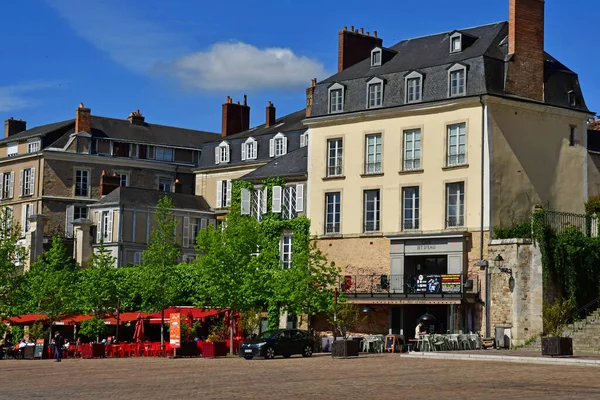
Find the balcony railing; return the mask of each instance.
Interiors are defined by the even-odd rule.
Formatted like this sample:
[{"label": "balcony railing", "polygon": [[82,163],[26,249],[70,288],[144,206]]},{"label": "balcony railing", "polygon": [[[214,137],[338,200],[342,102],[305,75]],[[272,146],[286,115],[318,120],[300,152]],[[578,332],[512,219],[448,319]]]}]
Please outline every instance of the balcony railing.
[{"label": "balcony railing", "polygon": [[463,274],[426,274],[404,275],[347,275],[340,280],[339,291],[352,298],[363,297],[393,298],[404,297],[460,297],[465,294],[478,292],[478,285],[475,277],[469,277]]},{"label": "balcony railing", "polygon": [[420,159],[405,159],[404,162],[404,169],[405,171],[418,170],[421,168],[420,161]]},{"label": "balcony railing", "polygon": [[380,162],[374,162],[370,163],[366,163],[365,166],[365,174],[377,174],[382,172],[382,163]]},{"label": "balcony railing", "polygon": [[333,234],[340,233],[340,224],[338,223],[326,223],[325,228],[325,233],[328,234]]},{"label": "balcony railing", "polygon": [[458,217],[448,217],[446,225],[449,228],[459,228],[464,226],[464,216],[460,216]]},{"label": "balcony railing", "polygon": [[340,165],[329,165],[327,169],[327,176],[330,177],[342,176],[342,167],[340,162]]},{"label": "balcony railing", "polygon": [[364,232],[366,233],[370,233],[379,232],[380,228],[380,224],[379,221],[366,221],[364,225]]}]

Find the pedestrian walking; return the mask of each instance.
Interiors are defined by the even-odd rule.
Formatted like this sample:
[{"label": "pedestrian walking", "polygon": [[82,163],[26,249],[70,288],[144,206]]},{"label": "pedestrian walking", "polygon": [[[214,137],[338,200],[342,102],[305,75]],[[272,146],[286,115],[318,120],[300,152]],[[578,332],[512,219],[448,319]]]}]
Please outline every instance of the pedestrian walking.
[{"label": "pedestrian walking", "polygon": [[57,331],[55,334],[55,353],[56,357],[55,362],[61,362],[62,351],[63,341],[63,337],[59,334],[61,333]]}]

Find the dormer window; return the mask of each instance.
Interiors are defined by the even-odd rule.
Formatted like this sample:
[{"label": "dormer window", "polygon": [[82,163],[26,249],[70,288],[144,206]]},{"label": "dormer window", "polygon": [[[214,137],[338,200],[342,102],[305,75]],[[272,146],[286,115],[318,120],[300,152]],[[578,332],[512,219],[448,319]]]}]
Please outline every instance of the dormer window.
[{"label": "dormer window", "polygon": [[373,78],[367,82],[367,108],[377,108],[382,106],[383,94],[383,87],[384,81],[378,78]]},{"label": "dormer window", "polygon": [[278,157],[287,154],[287,138],[280,132],[271,139],[270,140],[270,157]]},{"label": "dormer window", "polygon": [[223,141],[216,147],[215,148],[215,164],[229,163],[230,159],[230,150],[229,145],[227,141]]},{"label": "dormer window", "polygon": [[456,33],[450,36],[450,53],[453,53],[462,51],[462,36],[460,33]]},{"label": "dormer window", "polygon": [[300,147],[304,147],[308,146],[308,140],[309,140],[308,136],[308,132],[306,132],[300,136]]},{"label": "dormer window", "polygon": [[449,93],[449,97],[457,97],[466,95],[466,66],[461,64],[456,64],[448,70]]},{"label": "dormer window", "polygon": [[405,103],[414,103],[422,101],[422,85],[423,75],[418,72],[414,71],[405,76],[405,80],[406,96]]},{"label": "dormer window", "polygon": [[249,160],[255,160],[257,157],[257,142],[254,138],[250,137],[243,143],[242,144],[241,153],[241,157],[242,161]]},{"label": "dormer window", "polygon": [[382,65],[382,52],[381,48],[377,47],[371,51],[371,67],[380,66]]},{"label": "dormer window", "polygon": [[336,83],[329,88],[329,113],[338,113],[343,112],[344,94],[344,87],[340,84]]}]

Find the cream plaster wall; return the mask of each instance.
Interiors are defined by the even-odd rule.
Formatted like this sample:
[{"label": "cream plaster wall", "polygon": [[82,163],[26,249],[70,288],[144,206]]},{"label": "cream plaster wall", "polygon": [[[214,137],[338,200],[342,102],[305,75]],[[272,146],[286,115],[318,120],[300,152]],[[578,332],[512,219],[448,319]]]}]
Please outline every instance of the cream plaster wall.
[{"label": "cream plaster wall", "polygon": [[255,170],[257,167],[256,165],[252,167],[237,169],[208,171],[196,172],[196,194],[204,197],[211,207],[216,208],[216,189],[217,181],[224,180],[235,180]]}]

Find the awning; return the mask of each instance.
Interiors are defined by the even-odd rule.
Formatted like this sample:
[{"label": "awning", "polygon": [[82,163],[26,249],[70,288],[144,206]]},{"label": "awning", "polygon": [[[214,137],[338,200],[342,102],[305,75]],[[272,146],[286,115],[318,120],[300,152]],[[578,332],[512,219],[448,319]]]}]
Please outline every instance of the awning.
[{"label": "awning", "polygon": [[5,323],[9,323],[12,325],[31,325],[36,322],[42,320],[47,320],[46,314],[24,314],[20,316],[11,317],[4,321]]}]

